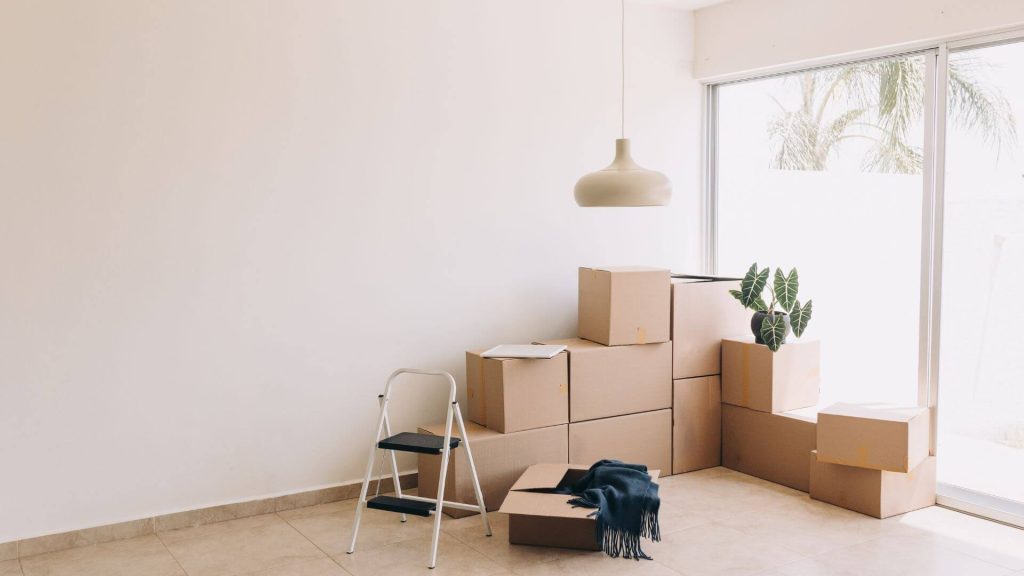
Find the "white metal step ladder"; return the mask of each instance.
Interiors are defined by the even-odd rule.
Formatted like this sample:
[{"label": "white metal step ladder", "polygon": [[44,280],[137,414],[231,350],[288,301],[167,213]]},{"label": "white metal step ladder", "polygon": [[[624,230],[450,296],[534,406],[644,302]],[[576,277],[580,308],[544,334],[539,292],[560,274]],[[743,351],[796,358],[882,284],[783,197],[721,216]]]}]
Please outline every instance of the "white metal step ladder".
[{"label": "white metal step ladder", "polygon": [[[375,436],[370,448],[369,456],[357,506],[348,554],[352,554],[355,549],[362,512],[366,507],[380,510],[399,513],[403,522],[407,521],[407,515],[434,516],[434,523],[429,568],[435,568],[440,532],[442,507],[480,512],[486,535],[492,535],[475,465],[460,408],[456,399],[456,382],[449,372],[419,369],[398,369],[389,377],[383,394],[379,396],[380,410]],[[392,436],[388,412],[388,407],[393,381],[402,374],[415,374],[447,378],[450,388],[444,436],[404,432]],[[402,494],[395,451],[440,455],[441,460],[436,499]],[[443,500],[450,451],[464,444],[466,459],[471,473],[477,504],[473,505]],[[373,473],[373,465],[378,449],[386,451],[390,456],[395,496],[379,496],[382,473],[377,476],[377,496],[367,501],[367,493]],[[453,420],[457,421],[460,437],[452,437]]]}]

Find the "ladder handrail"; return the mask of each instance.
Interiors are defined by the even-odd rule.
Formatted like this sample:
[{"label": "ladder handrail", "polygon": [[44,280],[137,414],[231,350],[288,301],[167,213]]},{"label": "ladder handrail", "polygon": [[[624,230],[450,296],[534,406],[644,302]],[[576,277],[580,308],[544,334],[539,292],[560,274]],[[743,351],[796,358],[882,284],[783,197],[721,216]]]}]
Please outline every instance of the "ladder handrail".
[{"label": "ladder handrail", "polygon": [[420,369],[412,368],[399,368],[390,375],[387,382],[383,396],[385,400],[389,399],[392,385],[394,380],[399,376],[403,374],[413,374],[431,376],[445,377],[448,381],[450,390],[449,397],[449,403],[456,402],[457,386],[455,379],[449,372],[441,370]]}]

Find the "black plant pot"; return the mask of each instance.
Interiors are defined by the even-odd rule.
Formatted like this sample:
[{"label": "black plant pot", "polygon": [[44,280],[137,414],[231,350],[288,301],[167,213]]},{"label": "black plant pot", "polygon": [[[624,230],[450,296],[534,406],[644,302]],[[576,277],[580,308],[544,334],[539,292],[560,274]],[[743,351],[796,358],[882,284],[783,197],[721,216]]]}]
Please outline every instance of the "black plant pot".
[{"label": "black plant pot", "polygon": [[[751,322],[751,329],[755,337],[755,342],[758,344],[765,344],[762,338],[761,333],[762,321],[770,314],[767,312],[758,311],[754,313]],[[784,317],[785,333],[782,343],[785,343],[786,339],[791,331],[791,324],[789,316],[784,312],[775,311],[772,315],[781,315]]]}]

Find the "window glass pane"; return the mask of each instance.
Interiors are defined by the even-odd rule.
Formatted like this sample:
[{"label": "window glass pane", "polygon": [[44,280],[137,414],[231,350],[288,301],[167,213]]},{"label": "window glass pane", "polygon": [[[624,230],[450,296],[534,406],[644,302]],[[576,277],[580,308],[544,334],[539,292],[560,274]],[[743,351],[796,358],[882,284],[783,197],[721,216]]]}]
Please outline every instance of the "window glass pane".
[{"label": "window glass pane", "polygon": [[943,253],[943,278],[939,396],[939,481],[1024,503],[1024,309],[1020,305],[1024,275],[1024,145],[1017,129],[1024,114],[1024,44],[1018,43],[950,53]]},{"label": "window glass pane", "polygon": [[923,55],[876,61],[723,86],[718,89],[718,272],[739,276],[752,264],[799,268],[801,300],[814,299],[814,316],[804,337],[822,340],[822,404],[838,401],[890,402],[909,404],[917,403],[921,241],[923,112],[925,61]]}]

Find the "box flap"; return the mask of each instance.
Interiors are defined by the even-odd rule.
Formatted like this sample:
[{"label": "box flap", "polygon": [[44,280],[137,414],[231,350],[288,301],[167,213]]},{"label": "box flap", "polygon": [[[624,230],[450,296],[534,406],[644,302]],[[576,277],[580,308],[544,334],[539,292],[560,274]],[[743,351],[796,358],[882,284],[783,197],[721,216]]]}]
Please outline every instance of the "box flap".
[{"label": "box flap", "polygon": [[[568,505],[569,495],[527,492],[521,490],[537,488],[551,488],[557,486],[568,471],[573,470],[581,472],[585,471],[590,467],[581,465],[540,463],[530,466],[515,483],[499,509],[501,513],[564,518],[587,518],[594,510]],[[660,474],[659,470],[648,471],[653,480],[657,480]]]},{"label": "box flap", "polygon": [[836,403],[820,411],[819,415],[839,416],[897,422],[908,422],[926,412],[928,408],[903,406],[879,403],[863,403],[859,404],[849,403]]}]

